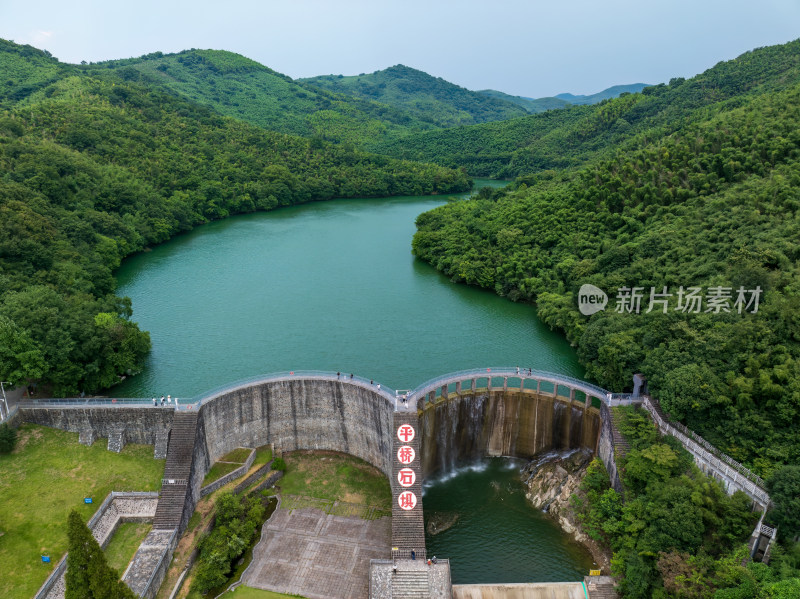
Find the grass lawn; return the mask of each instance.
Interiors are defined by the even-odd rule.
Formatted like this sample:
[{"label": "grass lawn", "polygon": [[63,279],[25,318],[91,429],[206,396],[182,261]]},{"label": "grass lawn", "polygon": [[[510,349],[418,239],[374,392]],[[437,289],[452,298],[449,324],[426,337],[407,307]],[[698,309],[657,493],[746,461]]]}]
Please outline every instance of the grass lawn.
[{"label": "grass lawn", "polygon": [[242,464],[223,462],[215,462],[210,469],[204,478],[202,485],[203,487],[217,480],[240,467]]},{"label": "grass lawn", "polygon": [[242,464],[246,461],[250,454],[252,450],[245,448],[237,448],[219,459],[218,462],[232,462]]},{"label": "grass lawn", "polygon": [[112,538],[105,550],[106,557],[109,565],[117,570],[121,577],[139,546],[152,528],[151,523],[137,522],[127,522],[119,525]]},{"label": "grass lawn", "polygon": [[349,455],[331,452],[311,452],[299,451],[283,455],[287,468],[284,477],[277,483],[283,494],[310,496],[323,499],[336,500],[391,509],[391,491],[388,479],[382,472],[360,459]]},{"label": "grass lawn", "polygon": [[300,596],[296,595],[287,595],[264,590],[257,589],[241,585],[235,589],[233,593],[227,593],[224,597],[234,599],[304,599]]},{"label": "grass lawn", "polygon": [[269,445],[267,445],[257,448],[253,466],[258,466],[268,463],[272,458],[272,452]]},{"label": "grass lawn", "polygon": [[[0,455],[0,563],[2,567],[0,578],[0,595],[5,599],[28,599],[33,596],[67,549],[66,523],[69,510],[76,509],[87,521],[110,491],[154,491],[159,489],[165,461],[153,459],[153,446],[127,445],[120,454],[107,451],[105,439],[98,440],[91,448],[78,444],[78,434],[38,426],[24,425],[19,430],[17,447],[11,455]],[[42,564],[41,554],[51,555],[51,564]],[[84,504],[83,498],[89,496],[95,500],[93,505]]]}]

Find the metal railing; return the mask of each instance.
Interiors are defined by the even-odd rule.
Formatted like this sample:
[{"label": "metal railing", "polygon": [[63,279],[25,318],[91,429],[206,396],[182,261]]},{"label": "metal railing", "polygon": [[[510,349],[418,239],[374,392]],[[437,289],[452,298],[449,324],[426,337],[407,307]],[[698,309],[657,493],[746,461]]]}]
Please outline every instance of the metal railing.
[{"label": "metal railing", "polygon": [[206,401],[230,392],[257,384],[306,379],[336,381],[347,382],[377,392],[393,403],[395,398],[395,390],[376,381],[355,375],[351,378],[350,373],[341,373],[338,377],[336,372],[309,370],[299,370],[295,371],[285,371],[251,377],[232,382],[218,387],[193,397],[190,402],[199,406]]},{"label": "metal railing", "polygon": [[525,380],[531,380],[542,381],[554,384],[556,389],[560,385],[580,390],[588,396],[594,397],[606,401],[611,392],[598,386],[576,378],[555,373],[533,369],[510,367],[493,367],[489,368],[464,370],[443,375],[430,380],[413,389],[409,394],[409,401],[416,401],[421,397],[430,392],[447,384],[478,378],[510,377]]},{"label": "metal railing", "polygon": [[[766,491],[763,479],[732,458],[680,423],[670,421],[661,415],[660,410],[651,397],[645,397],[644,405],[655,421],[659,429],[677,438],[687,450],[694,455],[699,457],[721,474],[730,478],[736,484],[745,489],[752,498],[760,500],[767,507],[770,502],[770,497]],[[741,475],[744,480],[740,480],[737,474]],[[731,478],[731,469],[734,473]]]}]

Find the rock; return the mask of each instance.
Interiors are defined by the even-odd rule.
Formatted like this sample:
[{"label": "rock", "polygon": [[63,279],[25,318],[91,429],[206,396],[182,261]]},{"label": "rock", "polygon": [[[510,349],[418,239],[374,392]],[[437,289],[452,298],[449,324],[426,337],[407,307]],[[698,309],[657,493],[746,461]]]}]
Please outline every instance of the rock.
[{"label": "rock", "polygon": [[454,526],[459,518],[459,514],[455,512],[433,512],[426,515],[427,522],[426,527],[426,532],[432,536],[443,532]]},{"label": "rock", "polygon": [[527,488],[526,497],[534,507],[542,510],[555,520],[564,531],[589,549],[597,563],[608,568],[609,558],[598,544],[581,531],[573,510],[570,500],[580,487],[586,467],[592,461],[592,452],[584,449],[568,452],[551,452],[535,458],[522,469],[522,478]]}]

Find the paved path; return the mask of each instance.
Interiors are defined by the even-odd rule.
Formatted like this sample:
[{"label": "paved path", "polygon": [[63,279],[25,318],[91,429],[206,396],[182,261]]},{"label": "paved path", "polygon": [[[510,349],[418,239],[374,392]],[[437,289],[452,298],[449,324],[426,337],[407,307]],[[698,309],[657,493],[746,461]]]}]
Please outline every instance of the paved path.
[{"label": "paved path", "polygon": [[270,518],[264,526],[262,538],[255,548],[253,562],[242,581],[247,586],[289,594],[296,594],[313,599],[363,599],[367,597],[370,559],[386,559],[390,557],[391,519],[387,517],[371,520],[327,514],[321,509],[305,507],[292,510],[280,508]]}]

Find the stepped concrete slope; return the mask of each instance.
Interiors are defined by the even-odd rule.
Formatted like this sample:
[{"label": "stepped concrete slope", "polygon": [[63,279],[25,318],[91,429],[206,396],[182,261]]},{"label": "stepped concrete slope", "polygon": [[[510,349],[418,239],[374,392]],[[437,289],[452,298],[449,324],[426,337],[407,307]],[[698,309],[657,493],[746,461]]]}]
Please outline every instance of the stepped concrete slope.
[{"label": "stepped concrete slope", "polygon": [[[393,450],[391,487],[392,491],[392,557],[398,559],[410,559],[413,551],[417,561],[426,559],[421,483],[422,479],[421,472],[419,423],[416,411],[409,403],[409,408],[394,412]],[[402,486],[398,477],[401,471],[413,471],[413,482],[408,486]],[[406,509],[401,505],[402,496],[413,497],[414,505],[411,509],[406,499],[404,505]],[[413,438],[409,437],[407,431],[413,432]],[[402,456],[405,451],[409,456]]]},{"label": "stepped concrete slope", "polygon": [[179,527],[186,502],[189,478],[191,473],[192,459],[197,429],[198,412],[176,412],[173,420],[160,496],[153,524],[153,529],[160,529],[171,530]]}]

